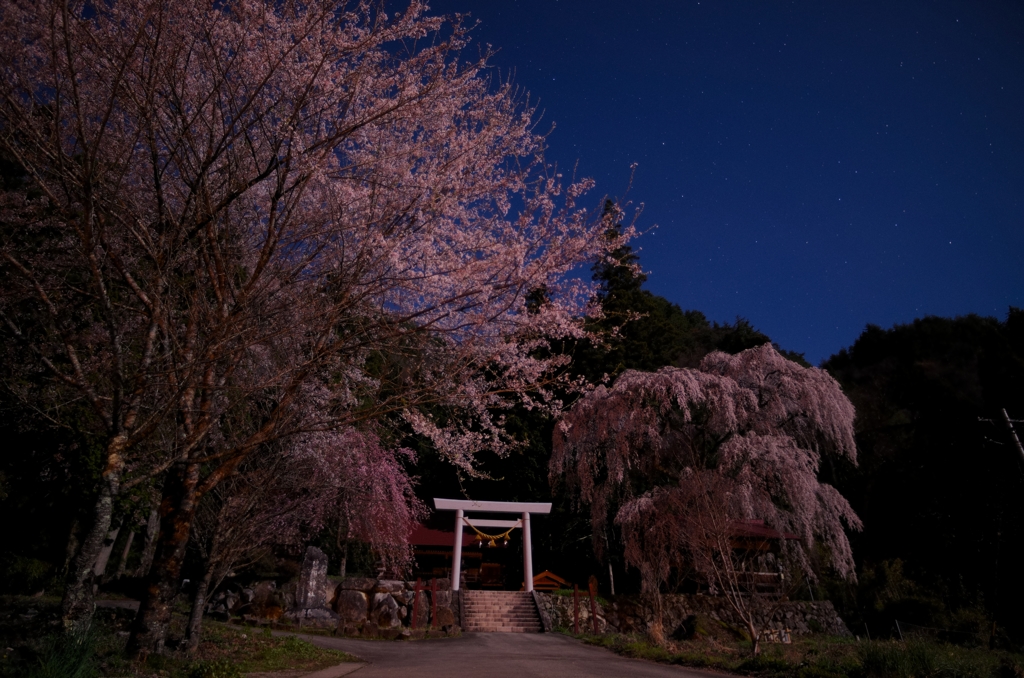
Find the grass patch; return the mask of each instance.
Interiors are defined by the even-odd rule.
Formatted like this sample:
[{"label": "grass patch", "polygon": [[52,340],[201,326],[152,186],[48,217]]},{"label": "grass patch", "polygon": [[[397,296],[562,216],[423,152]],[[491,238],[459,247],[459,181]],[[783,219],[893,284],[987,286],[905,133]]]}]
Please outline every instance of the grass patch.
[{"label": "grass patch", "polygon": [[957,646],[922,640],[911,640],[906,642],[870,641],[820,635],[796,638],[790,645],[763,644],[759,657],[749,657],[749,643],[740,641],[725,643],[720,639],[699,638],[679,642],[669,641],[663,646],[653,644],[643,637],[612,634],[596,636],[587,634],[577,635],[567,634],[589,644],[604,647],[624,656],[698,668],[709,668],[744,675],[778,678],[1002,678],[1024,678],[1024,655]]},{"label": "grass patch", "polygon": [[290,670],[304,670],[313,671],[347,661],[358,661],[354,656],[338,651],[320,648],[305,640],[292,636],[274,637],[268,629],[235,628],[220,624],[204,622],[204,636],[198,657],[208,662],[225,661],[233,663],[242,673]]},{"label": "grass patch", "polygon": [[[156,674],[164,678],[239,678],[243,673],[288,670],[314,671],[357,658],[342,652],[319,648],[304,640],[292,636],[274,637],[268,629],[239,628],[208,621],[204,622],[202,642],[195,656],[187,657],[175,654],[151,656],[143,663],[128,660],[123,654],[134,611],[120,608],[101,608],[97,610],[92,630],[84,639],[69,639],[59,633],[59,599],[3,597],[0,603],[0,678],[54,678],[149,677]],[[171,638],[181,636],[184,626],[184,617],[176,614],[172,620]]]},{"label": "grass patch", "polygon": [[1015,663],[1018,671],[1024,668],[1024,661],[1005,654],[911,639],[905,643],[893,642],[867,643],[857,651],[866,676],[892,676],[896,678],[916,678],[920,676],[939,676],[951,678],[1001,678],[1006,666],[1013,667]]},{"label": "grass patch", "polygon": [[44,641],[37,665],[29,673],[30,678],[93,678],[97,673],[95,655],[97,638],[94,629],[83,633],[70,636],[61,634],[51,635]]}]

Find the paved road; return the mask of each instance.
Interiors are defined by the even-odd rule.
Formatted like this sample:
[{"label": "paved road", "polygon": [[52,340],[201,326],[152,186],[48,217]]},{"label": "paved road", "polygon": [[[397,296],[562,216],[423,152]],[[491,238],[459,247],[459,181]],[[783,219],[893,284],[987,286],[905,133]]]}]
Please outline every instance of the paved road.
[{"label": "paved road", "polygon": [[558,633],[532,634],[506,633],[465,633],[459,638],[418,641],[374,641],[306,635],[302,637],[319,646],[342,650],[361,658],[369,663],[351,673],[351,678],[452,678],[465,675],[475,675],[484,678],[694,678],[723,677],[719,674],[625,658],[604,649],[587,645]]}]

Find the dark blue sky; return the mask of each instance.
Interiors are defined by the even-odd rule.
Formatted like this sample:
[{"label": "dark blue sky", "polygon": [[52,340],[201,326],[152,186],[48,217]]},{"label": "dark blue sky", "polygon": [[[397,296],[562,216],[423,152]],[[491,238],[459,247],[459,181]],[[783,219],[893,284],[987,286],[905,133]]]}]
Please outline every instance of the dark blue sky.
[{"label": "dark blue sky", "polygon": [[804,2],[513,0],[436,0],[430,4],[436,13],[467,12],[480,21],[475,40],[501,49],[492,62],[541,102],[544,129],[555,122],[548,158],[569,173],[578,161],[579,173],[597,179],[597,195],[622,196],[627,186],[631,162],[639,163],[628,199],[644,206],[640,228],[658,227],[637,242],[651,291],[721,322],[743,316],[786,348],[802,352],[814,364],[853,342],[868,322],[886,327],[929,314],[947,316],[972,313],[1005,317],[1008,305],[1024,306],[1024,4],[1017,2],[832,1]]}]

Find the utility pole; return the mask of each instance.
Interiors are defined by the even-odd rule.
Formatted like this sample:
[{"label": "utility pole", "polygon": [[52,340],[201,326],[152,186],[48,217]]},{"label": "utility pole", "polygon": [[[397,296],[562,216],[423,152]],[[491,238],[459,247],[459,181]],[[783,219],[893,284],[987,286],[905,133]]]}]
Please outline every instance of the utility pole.
[{"label": "utility pole", "polygon": [[1003,416],[1003,420],[1013,439],[1017,449],[1023,461],[1024,461],[1024,449],[1012,423],[1021,423],[1021,420],[1014,420],[1010,419],[1005,408],[1002,408],[1001,412]]},{"label": "utility pole", "polygon": [[[1001,411],[1003,423],[1008,430],[1022,461],[1024,461],[1024,449],[1014,427],[1013,423],[1024,423],[1024,420],[1014,419],[1010,418],[1005,408],[1002,408]],[[979,417],[978,421],[989,423],[996,423],[991,419]]]},{"label": "utility pole", "polygon": [[[1014,427],[1013,423],[1024,423],[1024,421],[1010,418],[1005,408],[1001,408],[1002,422],[1008,430],[1022,461],[1024,461],[1024,449]],[[994,574],[996,597],[998,601],[999,581],[999,549],[1001,542],[1001,524],[1002,514],[1000,513],[998,517],[996,539],[995,576]],[[996,645],[996,621],[993,622],[989,640],[989,648],[993,650]],[[979,417],[979,421],[995,424],[993,420]],[[1002,445],[998,441],[990,441]]]}]

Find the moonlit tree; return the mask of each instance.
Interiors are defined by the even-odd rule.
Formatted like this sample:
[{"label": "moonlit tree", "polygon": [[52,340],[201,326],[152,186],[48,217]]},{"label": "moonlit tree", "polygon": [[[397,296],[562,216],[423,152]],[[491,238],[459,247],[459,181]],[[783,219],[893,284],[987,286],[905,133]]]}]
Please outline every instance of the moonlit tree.
[{"label": "moonlit tree", "polygon": [[[494,413],[510,403],[557,408],[547,389],[566,359],[541,350],[549,339],[585,336],[579,322],[592,292],[570,272],[621,244],[601,238],[608,225],[576,204],[591,182],[565,182],[542,159],[543,139],[534,131],[533,112],[513,86],[489,78],[485,56],[467,63],[459,56],[469,37],[463,24],[427,16],[421,1],[391,15],[376,3],[166,0],[115,0],[107,2],[0,0],[0,152],[19,174],[0,197],[0,316],[5,358],[42,380],[46,387],[23,395],[60,422],[65,402],[84,403],[92,416],[90,433],[102,446],[102,476],[92,522],[68,576],[62,612],[66,628],[79,628],[92,615],[90,569],[109,526],[112,503],[125,488],[158,476],[164,478],[160,540],[130,646],[139,654],[162,650],[191,525],[200,500],[265,444],[307,432],[339,431],[384,418],[404,421],[455,464],[472,467],[474,451],[507,444]],[[527,314],[525,298],[545,288],[548,304]],[[400,370],[378,371],[379,356],[400,364]]]},{"label": "moonlit tree", "polygon": [[[712,353],[695,369],[665,368],[653,373],[626,371],[608,388],[601,386],[577,403],[556,425],[550,477],[590,507],[595,534],[601,534],[611,516],[622,531],[626,561],[641,571],[643,595],[660,611],[660,590],[673,568],[688,568],[698,573],[712,590],[724,596],[747,626],[757,652],[760,633],[775,611],[780,596],[760,595],[750,582],[751,567],[766,565],[736,543],[753,520],[777,532],[777,567],[815,578],[808,553],[818,543],[839,576],[853,578],[855,569],[845,529],[859,529],[862,523],[836,489],[818,479],[822,455],[836,455],[856,461],[853,427],[854,409],[837,384],[824,370],[802,367],[784,358],[768,344],[736,354]],[[656,639],[663,639],[659,613],[651,632]]]}]

